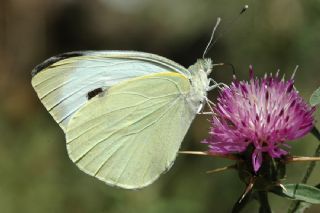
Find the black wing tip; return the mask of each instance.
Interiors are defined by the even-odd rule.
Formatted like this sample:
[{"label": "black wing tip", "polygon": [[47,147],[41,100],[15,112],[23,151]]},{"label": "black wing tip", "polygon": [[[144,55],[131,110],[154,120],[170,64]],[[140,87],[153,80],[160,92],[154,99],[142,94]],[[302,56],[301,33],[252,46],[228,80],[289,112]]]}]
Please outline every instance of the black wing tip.
[{"label": "black wing tip", "polygon": [[72,52],[68,52],[56,55],[56,56],[51,57],[43,62],[39,64],[33,69],[31,73],[32,77],[33,77],[40,72],[51,65],[57,62],[58,61],[62,60],[67,58],[76,57],[82,56],[87,54],[91,51],[74,51]]}]

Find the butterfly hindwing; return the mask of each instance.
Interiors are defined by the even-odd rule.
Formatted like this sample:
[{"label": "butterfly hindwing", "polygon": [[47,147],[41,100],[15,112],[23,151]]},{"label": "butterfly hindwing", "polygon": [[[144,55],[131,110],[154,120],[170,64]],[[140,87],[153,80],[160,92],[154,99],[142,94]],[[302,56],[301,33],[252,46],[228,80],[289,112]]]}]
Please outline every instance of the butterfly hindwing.
[{"label": "butterfly hindwing", "polygon": [[73,115],[69,123],[66,133],[67,147],[70,158],[76,163],[81,170],[109,184],[131,189],[140,188],[150,184],[162,173],[170,168],[176,156],[181,143],[195,115],[195,111],[189,105],[187,98],[191,86],[188,79],[183,75],[173,72],[164,72],[139,77],[124,81],[109,88],[105,94],[95,96]]}]

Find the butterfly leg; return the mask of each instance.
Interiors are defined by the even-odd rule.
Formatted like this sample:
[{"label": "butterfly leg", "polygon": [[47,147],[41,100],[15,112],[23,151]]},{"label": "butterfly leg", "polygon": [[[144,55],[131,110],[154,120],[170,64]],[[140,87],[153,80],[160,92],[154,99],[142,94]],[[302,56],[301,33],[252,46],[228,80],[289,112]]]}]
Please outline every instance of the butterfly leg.
[{"label": "butterfly leg", "polygon": [[[207,91],[210,91],[216,88],[222,89],[224,87],[228,87],[227,85],[223,83],[219,83],[214,80],[215,79],[210,78],[209,81],[209,86]],[[210,83],[213,83],[212,87],[211,85],[210,87]]]},{"label": "butterfly leg", "polygon": [[202,104],[201,107],[202,107],[200,111],[198,111],[198,115],[199,114],[214,115],[215,114],[213,110],[213,106],[215,106],[215,104],[206,97],[205,96],[206,103],[210,109],[210,111],[208,112],[204,112],[203,110],[205,105]]},{"label": "butterfly leg", "polygon": [[[203,104],[201,104],[198,110],[198,114],[207,114],[214,115],[215,113],[214,114],[212,106],[215,106],[215,104],[206,97],[205,96],[206,103],[210,109],[210,112],[203,112],[203,110],[205,105]],[[227,85],[223,83],[219,83],[214,80],[215,79],[210,78],[209,81],[209,83],[207,91],[210,91],[216,88],[222,89],[223,87],[227,87]],[[211,82],[214,85],[210,86]]]},{"label": "butterfly leg", "polygon": [[202,114],[203,113],[204,105],[205,104],[201,103],[197,111],[197,114]]},{"label": "butterfly leg", "polygon": [[214,115],[214,113],[212,112],[202,112],[198,114],[207,115]]},{"label": "butterfly leg", "polygon": [[213,111],[212,105],[213,106],[215,106],[215,104],[206,97],[206,102],[211,111]]},{"label": "butterfly leg", "polygon": [[202,103],[199,108],[197,114],[208,115],[213,115],[214,114],[212,110],[212,108],[208,103],[207,101],[207,103],[211,111],[207,112],[204,112],[204,108],[205,104]]}]

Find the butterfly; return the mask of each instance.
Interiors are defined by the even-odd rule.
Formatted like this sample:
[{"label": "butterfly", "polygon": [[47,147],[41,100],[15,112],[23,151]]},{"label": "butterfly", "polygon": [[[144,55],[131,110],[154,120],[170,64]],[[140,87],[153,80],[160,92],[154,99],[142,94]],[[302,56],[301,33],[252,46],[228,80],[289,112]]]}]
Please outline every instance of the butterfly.
[{"label": "butterfly", "polygon": [[217,86],[216,82],[210,86],[212,80],[208,76],[212,69],[212,63],[210,59],[200,59],[187,69],[180,65],[166,58],[154,54],[132,51],[81,51],[61,54],[48,59],[34,68],[32,72],[32,85],[42,103],[65,133],[67,150],[70,158],[82,171],[103,181],[107,184],[129,189],[136,189],[144,187],[155,181],[160,175],[171,167],[175,159],[182,141],[197,113],[201,111],[207,99],[207,92]]}]

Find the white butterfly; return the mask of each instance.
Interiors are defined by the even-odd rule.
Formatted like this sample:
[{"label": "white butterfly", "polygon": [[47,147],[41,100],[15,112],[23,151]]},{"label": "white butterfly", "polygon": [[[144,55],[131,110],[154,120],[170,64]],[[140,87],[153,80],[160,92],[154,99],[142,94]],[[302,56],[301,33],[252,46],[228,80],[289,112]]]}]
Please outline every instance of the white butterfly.
[{"label": "white butterfly", "polygon": [[207,99],[207,92],[218,86],[216,82],[208,78],[213,66],[210,59],[200,59],[192,66],[187,69],[172,61],[154,54],[130,51],[87,51],[62,54],[48,59],[34,69],[32,73],[32,84],[39,98],[49,112],[65,132],[68,154],[72,161],[83,171],[111,185],[115,185],[123,188],[134,189],[147,186],[157,179],[159,175],[171,167],[175,159],[182,141],[196,114],[199,113]]}]

